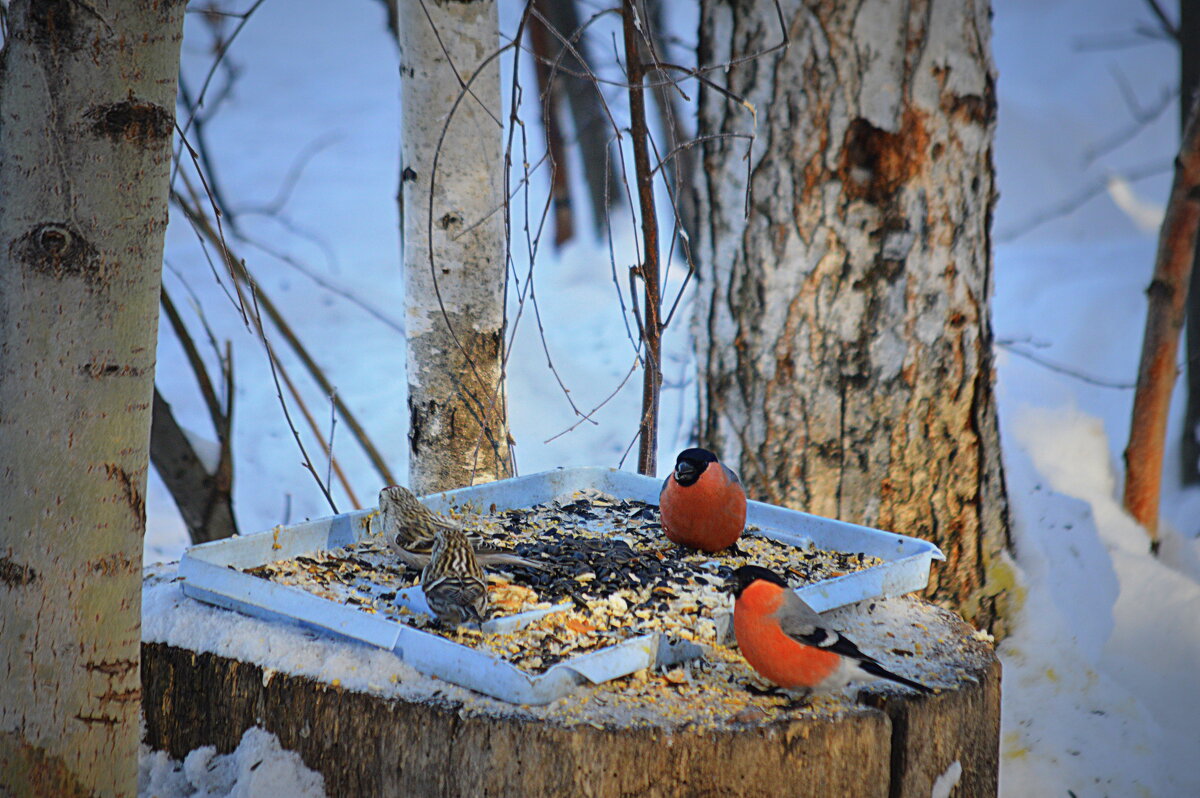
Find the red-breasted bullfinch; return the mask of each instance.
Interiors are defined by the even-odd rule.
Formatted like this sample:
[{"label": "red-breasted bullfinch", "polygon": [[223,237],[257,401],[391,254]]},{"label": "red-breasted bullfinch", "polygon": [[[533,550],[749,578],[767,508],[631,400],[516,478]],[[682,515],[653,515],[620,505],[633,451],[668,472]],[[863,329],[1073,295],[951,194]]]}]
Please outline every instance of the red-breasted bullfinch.
[{"label": "red-breasted bullfinch", "polygon": [[422,569],[429,561],[437,533],[446,530],[459,530],[465,534],[479,563],[484,566],[517,565],[542,570],[545,566],[501,549],[477,533],[464,530],[457,521],[432,511],[423,505],[412,492],[402,486],[388,486],[379,491],[379,505],[382,534],[390,550],[409,566]]},{"label": "red-breasted bullfinch", "polygon": [[486,580],[468,538],[460,529],[447,529],[437,532],[428,563],[422,571],[421,586],[428,605],[441,623],[456,627],[465,622],[481,623],[485,619],[489,603]]},{"label": "red-breasted bullfinch", "polygon": [[768,569],[756,566],[743,566],[736,570],[727,583],[735,595],[734,629],[741,654],[761,676],[783,688],[825,692],[837,690],[854,681],[887,679],[925,693],[933,692],[930,688],[886,670],[876,660],[860,651],[852,641],[826,626],[821,617],[791,590],[784,579]]},{"label": "red-breasted bullfinch", "polygon": [[719,462],[712,452],[702,448],[689,448],[678,455],[674,471],[664,481],[660,494],[661,521],[667,538],[675,543],[709,552],[717,552],[734,544],[744,531],[747,505],[745,492],[736,473]]}]

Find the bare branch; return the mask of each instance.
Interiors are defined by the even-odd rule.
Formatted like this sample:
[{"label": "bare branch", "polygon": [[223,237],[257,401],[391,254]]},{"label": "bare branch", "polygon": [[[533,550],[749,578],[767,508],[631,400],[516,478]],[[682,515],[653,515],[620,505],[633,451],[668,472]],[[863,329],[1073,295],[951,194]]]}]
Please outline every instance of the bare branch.
[{"label": "bare branch", "polygon": [[[276,389],[277,396],[287,424],[303,457],[303,464],[312,475],[335,515],[339,512],[336,504],[328,488],[317,472],[291,416],[287,403],[283,395],[278,369],[278,362],[272,347],[266,337],[260,338],[267,350],[269,366]],[[255,301],[255,313],[261,326],[261,319],[257,315],[257,301]],[[256,298],[257,294],[251,286],[251,298]],[[294,387],[288,381],[294,397],[295,395]]]},{"label": "bare branch", "polygon": [[212,423],[220,438],[225,421],[225,415],[205,365],[192,337],[183,322],[165,286],[161,291],[160,299],[164,312],[173,331],[180,343],[190,367],[199,385],[201,394],[205,402]]},{"label": "bare branch", "polygon": [[[355,416],[338,396],[322,369],[318,366],[274,304],[256,285],[247,271],[244,263],[234,258],[223,246],[228,267],[235,280],[234,287],[241,298],[240,284],[244,283],[252,287],[255,305],[265,311],[273,324],[326,395],[333,395],[338,411],[386,484],[397,484],[386,463]],[[172,199],[204,237],[215,245],[219,246],[219,234],[197,205],[176,193],[172,193]],[[257,319],[253,326],[262,342],[267,345],[260,323]],[[268,352],[273,358],[273,350],[268,345]]]},{"label": "bare branch", "polygon": [[1170,399],[1177,374],[1177,352],[1185,315],[1187,290],[1192,268],[1200,215],[1200,107],[1192,108],[1176,165],[1171,194],[1161,231],[1153,278],[1147,291],[1149,301],[1136,391],[1133,404],[1129,442],[1125,450],[1126,476],[1123,505],[1147,531],[1151,540],[1151,549],[1156,551],[1159,538],[1158,524],[1163,452]]},{"label": "bare branch", "polygon": [[[1146,0],[1147,4],[1158,21],[1160,25],[1162,32],[1172,39],[1179,43],[1180,40],[1180,31],[1179,26],[1171,21],[1158,1],[1159,0]],[[1183,2],[1188,2],[1188,0],[1180,0]]]},{"label": "bare branch", "polygon": [[232,510],[231,485],[231,467],[221,468],[229,462],[224,456],[215,473],[209,473],[187,435],[172,414],[170,407],[155,386],[153,397],[150,456],[156,470],[166,485],[188,529],[191,542],[196,544],[224,538],[238,533]]},{"label": "bare branch", "polygon": [[[203,108],[208,89],[212,79],[230,47],[253,15],[265,0],[255,0],[248,10],[239,15],[232,14],[228,16],[236,16],[240,19],[230,36],[219,44],[214,60],[203,82],[195,103],[196,108]],[[186,136],[194,120],[194,114],[180,130],[180,136]]]},{"label": "bare branch", "polygon": [[1131,140],[1172,106],[1179,93],[1177,89],[1165,87],[1153,105],[1147,108],[1142,108],[1123,74],[1115,71],[1114,76],[1131,113],[1133,122],[1085,150],[1083,162],[1085,166],[1092,164],[1096,159],[1112,151]]},{"label": "bare branch", "polygon": [[1018,347],[1015,340],[996,339],[995,345],[1017,356],[1035,363],[1050,370],[1095,386],[1114,389],[1129,390],[1135,388],[1135,383],[1110,380],[1090,375],[1085,372],[1054,362],[1039,355],[1034,354]]},{"label": "bare branch", "polygon": [[648,22],[641,16],[635,0],[623,0],[622,7],[626,67],[629,84],[629,97],[634,165],[640,205],[643,258],[637,269],[643,281],[645,305],[645,316],[641,331],[645,354],[643,386],[643,413],[638,461],[638,473],[652,476],[656,474],[658,408],[662,381],[660,365],[662,328],[658,229],[652,169],[650,163],[643,83],[645,68],[641,61],[638,31],[644,36]]},{"label": "bare branch", "polygon": [[[995,237],[997,242],[1005,243],[1012,241],[1053,220],[1067,216],[1094,198],[1106,192],[1108,187],[1108,177],[1102,177],[1094,180],[1070,196],[1047,208],[1040,210],[1026,219],[1006,229],[998,231]],[[1125,172],[1122,176],[1130,183],[1162,174],[1172,169],[1170,163],[1160,160]]]}]

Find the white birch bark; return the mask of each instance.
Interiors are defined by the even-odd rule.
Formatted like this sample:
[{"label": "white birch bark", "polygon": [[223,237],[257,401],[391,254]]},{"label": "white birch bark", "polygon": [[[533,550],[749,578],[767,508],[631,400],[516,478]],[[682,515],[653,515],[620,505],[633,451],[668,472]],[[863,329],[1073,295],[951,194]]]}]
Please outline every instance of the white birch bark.
[{"label": "white birch bark", "polygon": [[[992,384],[990,220],[995,196],[991,153],[996,107],[987,0],[869,0],[820,4],[783,0],[790,48],[710,75],[756,106],[758,126],[747,172],[744,140],[723,137],[706,143],[697,228],[701,266],[695,327],[701,383],[701,440],[737,464],[755,496],[850,521],[931,539],[943,548],[949,561],[934,573],[930,593],[984,626],[996,620],[998,600],[1007,583],[1007,514]],[[700,62],[717,64],[767,48],[782,38],[771,0],[702,0]],[[708,90],[701,98],[700,135],[752,130],[742,106]],[[752,193],[748,219],[745,204],[748,173]]]},{"label": "white birch bark", "polygon": [[0,56],[0,606],[0,794],[135,796],[139,739],[141,563],[161,258],[167,215],[167,186],[184,3],[101,0],[86,3],[16,0],[9,6],[7,42]]},{"label": "white birch bark", "polygon": [[499,479],[512,473],[502,376],[506,242],[503,213],[503,136],[498,58],[476,73],[499,46],[497,8],[495,0],[401,0],[399,9],[402,91],[401,213],[406,294],[410,428],[410,483],[419,494]]}]

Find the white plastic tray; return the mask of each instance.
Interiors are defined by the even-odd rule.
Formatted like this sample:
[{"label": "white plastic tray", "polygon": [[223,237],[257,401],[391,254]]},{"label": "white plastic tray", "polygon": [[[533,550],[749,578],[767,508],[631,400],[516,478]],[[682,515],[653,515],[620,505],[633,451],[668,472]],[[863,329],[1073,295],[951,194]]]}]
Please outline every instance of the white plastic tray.
[{"label": "white plastic tray", "polygon": [[[512,703],[537,705],[552,702],[584,682],[598,683],[646,668],[680,661],[699,655],[698,646],[656,634],[646,635],[556,664],[540,675],[531,675],[501,659],[424,631],[321,598],[296,587],[278,585],[245,573],[241,570],[352,543],[366,536],[365,510],[311,521],[286,528],[211,542],[187,549],[179,568],[186,596],[266,619],[283,621],[390,650],[417,670]],[[761,535],[798,546],[862,553],[883,559],[883,564],[803,587],[796,592],[819,612],[869,598],[901,595],[926,586],[932,559],[945,559],[939,549],[929,542],[751,501],[748,506],[747,523],[759,526]],[[535,505],[590,487],[620,498],[657,504],[661,480],[609,468],[586,467],[551,471],[423,497],[428,507],[444,511],[467,502],[500,510]],[[490,621],[484,630],[511,628],[549,611]],[[416,609],[423,608],[420,588],[402,591],[399,600]]]}]

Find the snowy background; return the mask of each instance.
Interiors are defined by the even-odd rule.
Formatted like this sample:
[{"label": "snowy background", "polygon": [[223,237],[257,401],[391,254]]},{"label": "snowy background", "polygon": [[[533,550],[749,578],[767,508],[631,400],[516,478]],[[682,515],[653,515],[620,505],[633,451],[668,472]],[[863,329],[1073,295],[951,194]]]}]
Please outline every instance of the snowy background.
[{"label": "snowy background", "polygon": [[[1121,452],[1128,433],[1132,388],[1135,377],[1157,229],[1178,137],[1178,103],[1135,130],[1129,95],[1148,110],[1179,83],[1175,47],[1133,33],[1155,24],[1145,3],[1111,0],[996,0],[993,46],[999,73],[999,126],[995,154],[1001,197],[995,219],[994,329],[998,340],[999,408],[1023,599],[1015,634],[1000,647],[1005,666],[1001,788],[1003,795],[1200,795],[1200,775],[1191,763],[1200,745],[1200,519],[1200,490],[1180,488],[1177,463],[1181,401],[1174,407],[1165,474],[1163,556],[1149,557],[1144,533],[1120,510]],[[407,420],[398,219],[399,84],[396,52],[379,2],[329,3],[264,2],[227,56],[240,72],[233,92],[207,130],[223,191],[249,236],[291,256],[358,301],[324,290],[303,272],[251,245],[230,240],[368,430],[400,479],[405,476]],[[219,340],[231,339],[236,354],[235,507],[243,533],[330,514],[283,421],[262,348],[243,326],[182,215],[174,212],[168,235],[166,285],[196,331],[199,309]],[[618,385],[633,358],[610,277],[608,246],[585,233],[557,254],[546,244],[535,273],[551,354],[576,403],[590,409]],[[549,370],[528,314],[518,328],[509,377],[510,417],[522,474],[565,465],[618,464],[635,431],[639,377],[588,423],[546,444],[577,420]],[[668,332],[660,459],[669,463],[687,441],[696,400],[685,323]],[[202,439],[213,435],[179,346],[164,325],[160,338],[158,384],[180,420]],[[151,477],[146,561],[176,559],[187,536],[164,486]],[[334,446],[363,505],[372,506],[381,482],[339,422]],[[212,59],[199,16],[189,15],[184,59],[189,82],[198,86]],[[146,754],[143,781],[186,794],[187,765]],[[247,781],[239,787],[236,757],[199,794],[256,794]],[[329,403],[281,350],[318,417],[329,422]],[[305,165],[279,215],[262,214],[301,161]],[[633,260],[628,222],[615,222],[618,266]],[[272,754],[271,739],[247,737],[247,757]],[[285,760],[277,773],[320,791]],[[211,752],[197,755],[191,771],[217,771]],[[1090,381],[1032,362],[1027,355],[1085,374]],[[340,511],[352,507],[344,492],[334,490]],[[528,97],[536,84],[531,73],[523,76]]]}]

